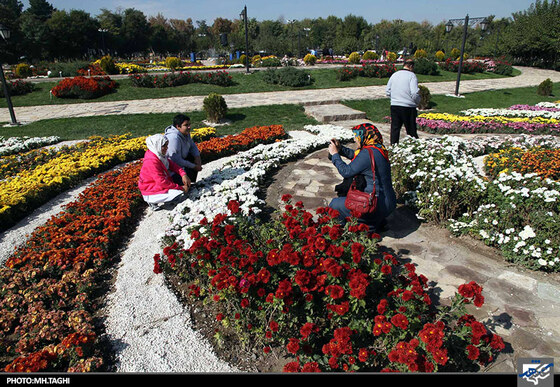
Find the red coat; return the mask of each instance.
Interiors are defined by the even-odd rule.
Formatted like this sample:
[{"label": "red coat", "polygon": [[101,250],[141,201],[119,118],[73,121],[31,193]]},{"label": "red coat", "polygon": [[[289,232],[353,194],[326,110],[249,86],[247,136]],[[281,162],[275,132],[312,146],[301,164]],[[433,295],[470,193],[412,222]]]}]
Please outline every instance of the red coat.
[{"label": "red coat", "polygon": [[183,190],[183,187],[173,182],[169,172],[170,170],[182,176],[186,175],[186,172],[171,160],[168,159],[169,163],[169,171],[165,166],[161,160],[154,153],[149,150],[147,150],[144,156],[143,163],[139,176],[138,187],[144,196],[166,193],[171,189]]}]

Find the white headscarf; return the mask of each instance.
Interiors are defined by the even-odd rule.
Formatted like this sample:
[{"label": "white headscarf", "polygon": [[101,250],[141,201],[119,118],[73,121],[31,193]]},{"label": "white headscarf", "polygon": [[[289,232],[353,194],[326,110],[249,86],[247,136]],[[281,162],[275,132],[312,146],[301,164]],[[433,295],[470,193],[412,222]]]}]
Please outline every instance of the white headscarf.
[{"label": "white headscarf", "polygon": [[169,168],[169,163],[168,159],[166,155],[162,153],[162,147],[168,143],[168,139],[164,135],[160,134],[156,134],[146,138],[146,142],[148,150],[152,152],[160,159],[167,169]]}]

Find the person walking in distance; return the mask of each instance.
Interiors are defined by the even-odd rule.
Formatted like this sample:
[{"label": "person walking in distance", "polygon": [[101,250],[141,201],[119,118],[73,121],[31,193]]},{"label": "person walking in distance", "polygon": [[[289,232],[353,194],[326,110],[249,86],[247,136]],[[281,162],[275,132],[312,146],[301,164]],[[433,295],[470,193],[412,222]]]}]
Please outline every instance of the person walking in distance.
[{"label": "person walking in distance", "polygon": [[386,87],[386,94],[391,100],[391,126],[390,139],[391,145],[399,143],[401,127],[404,124],[407,134],[418,139],[416,122],[417,112],[417,106],[420,101],[420,96],[417,77],[414,73],[414,61],[410,59],[406,59],[403,69],[396,72],[390,77]]}]

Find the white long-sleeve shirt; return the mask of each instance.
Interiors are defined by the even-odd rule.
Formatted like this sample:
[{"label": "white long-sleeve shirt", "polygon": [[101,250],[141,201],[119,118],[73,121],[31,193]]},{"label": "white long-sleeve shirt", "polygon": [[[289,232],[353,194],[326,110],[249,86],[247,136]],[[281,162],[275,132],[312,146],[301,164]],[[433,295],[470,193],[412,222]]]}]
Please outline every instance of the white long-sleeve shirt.
[{"label": "white long-sleeve shirt", "polygon": [[390,78],[386,87],[386,95],[391,98],[391,105],[397,106],[416,107],[420,101],[420,97],[417,77],[413,72],[405,69],[395,72]]}]

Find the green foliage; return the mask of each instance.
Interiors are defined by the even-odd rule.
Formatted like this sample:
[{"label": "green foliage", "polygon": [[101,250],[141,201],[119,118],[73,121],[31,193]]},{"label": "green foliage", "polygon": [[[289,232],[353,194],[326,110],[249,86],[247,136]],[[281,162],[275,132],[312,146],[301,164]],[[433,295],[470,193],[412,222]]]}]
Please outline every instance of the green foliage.
[{"label": "green foliage", "polygon": [[206,113],[207,119],[211,122],[217,123],[226,116],[228,108],[225,99],[220,95],[216,93],[211,93],[204,99],[203,104],[203,108]]},{"label": "green foliage", "polygon": [[546,96],[550,96],[552,93],[553,84],[550,78],[548,78],[542,82],[538,85],[537,92],[538,95]]},{"label": "green foliage", "polygon": [[271,57],[266,57],[261,60],[259,66],[260,67],[279,67],[281,66],[281,62],[280,59],[274,56],[269,56]]},{"label": "green foliage", "polygon": [[359,74],[360,73],[360,69],[356,67],[352,66],[344,66],[341,68],[335,69],[336,73],[337,80],[342,81],[348,81],[348,80],[356,78]]},{"label": "green foliage", "polygon": [[316,56],[311,54],[307,54],[303,59],[305,64],[308,65],[315,65],[315,64],[317,60]]},{"label": "green foliage", "polygon": [[351,64],[359,64],[361,59],[359,53],[357,52],[353,52],[349,55],[348,60],[348,62]]},{"label": "green foliage", "polygon": [[417,49],[414,54],[414,56],[416,59],[421,58],[427,58],[428,55],[426,50],[422,49]]},{"label": "green foliage", "polygon": [[552,68],[560,62],[560,43],[558,38],[560,29],[560,2],[557,0],[537,0],[525,11],[516,12],[512,15],[515,22],[507,28],[504,43],[507,52],[511,57],[516,58],[516,63],[525,65]]},{"label": "green foliage", "polygon": [[30,76],[32,76],[32,71],[30,66],[26,63],[20,63],[16,66],[15,71],[15,76],[18,78],[26,78]]},{"label": "green foliage", "polygon": [[371,51],[367,51],[363,54],[362,59],[365,60],[375,60],[379,59],[379,55],[375,52]]},{"label": "green foliage", "polygon": [[180,58],[176,57],[167,57],[165,61],[165,63],[166,67],[167,67],[173,71],[182,66],[183,64]]},{"label": "green foliage", "polygon": [[50,64],[48,68],[51,72],[49,77],[71,77],[79,75],[78,70],[86,68],[91,64],[87,61],[70,61],[68,62],[58,62]]},{"label": "green foliage", "polygon": [[431,98],[431,94],[428,88],[422,85],[419,85],[420,94],[421,98],[418,108],[420,110],[424,110],[428,108],[430,103]]},{"label": "green foliage", "polygon": [[113,59],[110,55],[106,55],[101,58],[100,62],[100,66],[103,71],[107,74],[119,74],[119,70],[115,63]]},{"label": "green foliage", "polygon": [[273,84],[278,84],[283,86],[294,87],[300,87],[309,85],[313,82],[313,78],[311,76],[309,72],[302,70],[297,69],[293,67],[289,66],[290,67],[284,67],[280,69],[269,69],[265,71],[263,75],[263,79],[266,83]]},{"label": "green foliage", "polygon": [[[19,80],[9,81],[6,83],[10,96],[23,95],[32,92],[35,88],[35,84],[31,82],[27,81]],[[0,97],[4,98],[4,90],[2,86],[0,89]]]},{"label": "green foliage", "polygon": [[427,58],[421,57],[423,58],[416,59],[414,62],[414,72],[418,74],[429,75],[438,75],[439,73],[439,68],[436,62],[433,61]]}]

